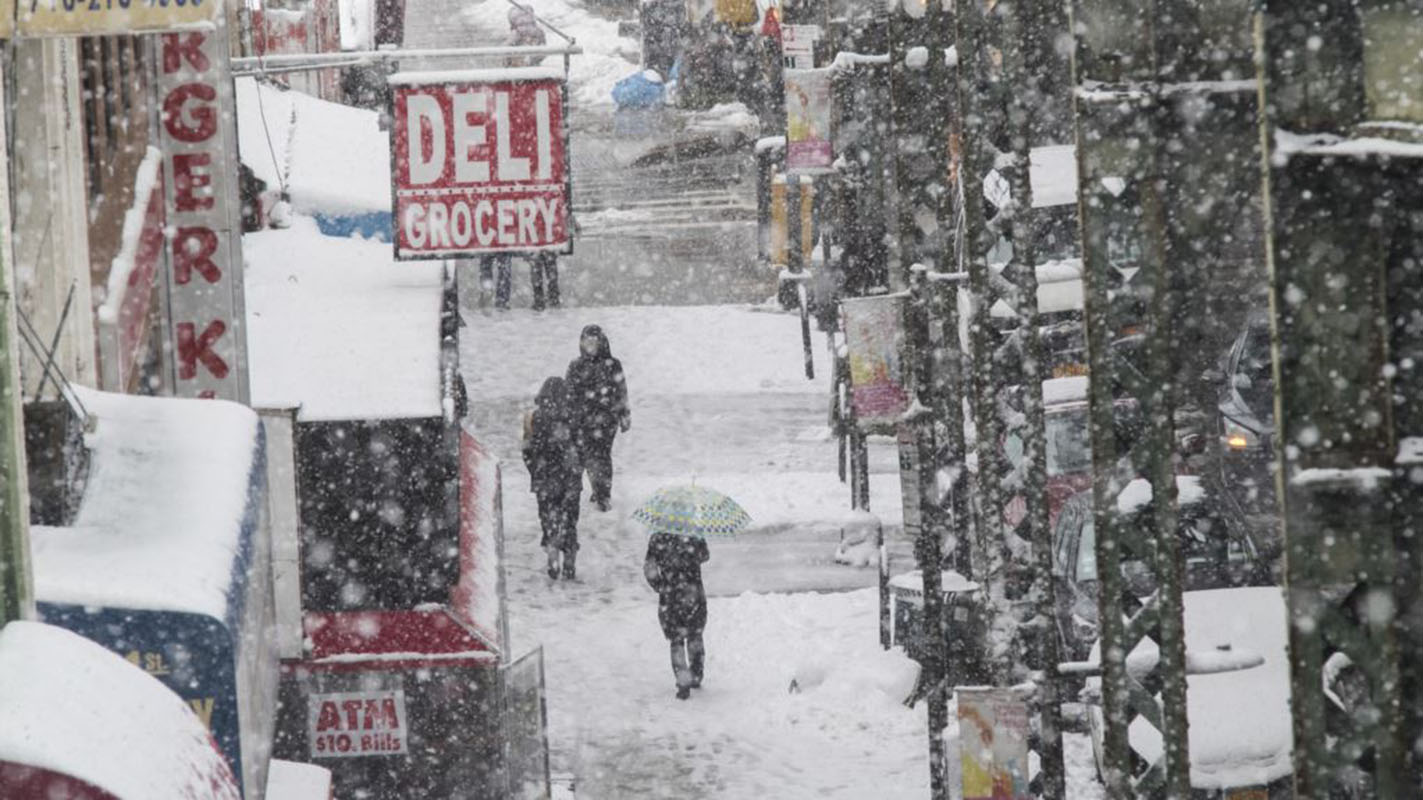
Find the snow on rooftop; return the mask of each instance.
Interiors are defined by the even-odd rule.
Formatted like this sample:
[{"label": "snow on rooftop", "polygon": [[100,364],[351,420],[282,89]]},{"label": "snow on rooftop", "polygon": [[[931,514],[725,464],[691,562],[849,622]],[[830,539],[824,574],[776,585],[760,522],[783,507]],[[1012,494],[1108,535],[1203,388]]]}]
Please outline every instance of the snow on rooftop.
[{"label": "snow on rooftop", "polygon": [[389,244],[320,235],[312,219],[298,218],[292,228],[243,235],[252,402],[257,407],[300,406],[299,420],[383,419],[442,415],[439,368],[442,269],[438,261],[396,262]]},{"label": "snow on rooftop", "polygon": [[389,136],[377,127],[377,113],[327,101],[306,94],[257,83],[253,77],[236,78],[239,147],[242,162],[273,191],[280,188],[284,178],[295,212],[355,214],[390,210],[391,194]]},{"label": "snow on rooftop", "polygon": [[123,800],[210,798],[241,800],[234,779],[206,728],[188,705],[156,679],[101,646],[62,629],[36,622],[11,622],[0,631],[0,745],[0,761],[29,765],[78,778]]},{"label": "snow on rooftop", "polygon": [[37,598],[50,603],[173,611],[202,614],[222,621],[229,616],[229,589],[243,546],[244,526],[255,524],[252,480],[258,465],[258,418],[251,409],[226,401],[143,397],[100,392],[76,386],[79,397],[97,421],[96,431],[85,438],[91,453],[90,471],[77,517],[71,527],[34,527],[31,537]]},{"label": "snow on rooftop", "polygon": [[392,85],[417,86],[451,84],[538,81],[563,81],[564,74],[562,68],[548,67],[509,67],[501,68],[399,72],[388,77],[388,82]]}]

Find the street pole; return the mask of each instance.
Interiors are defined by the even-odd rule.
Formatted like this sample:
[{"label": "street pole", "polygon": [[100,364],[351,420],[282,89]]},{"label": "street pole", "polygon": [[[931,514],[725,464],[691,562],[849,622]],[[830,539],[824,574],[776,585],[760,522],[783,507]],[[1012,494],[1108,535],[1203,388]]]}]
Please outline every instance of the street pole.
[{"label": "street pole", "polygon": [[[28,535],[29,515],[21,381],[19,372],[16,294],[14,290],[13,253],[11,237],[9,170],[7,165],[0,165],[0,627],[13,620],[34,618],[34,603]],[[4,99],[4,64],[0,62],[0,107]],[[0,128],[0,153],[9,153],[4,130]]]}]

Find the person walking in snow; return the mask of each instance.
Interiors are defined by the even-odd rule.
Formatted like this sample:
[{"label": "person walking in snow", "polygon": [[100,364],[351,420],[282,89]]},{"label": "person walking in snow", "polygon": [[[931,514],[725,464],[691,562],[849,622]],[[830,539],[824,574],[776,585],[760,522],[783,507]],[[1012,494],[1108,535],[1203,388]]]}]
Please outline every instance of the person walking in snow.
[{"label": "person walking in snow", "polygon": [[649,584],[658,594],[658,620],[670,645],[672,667],[676,682],[678,699],[688,699],[691,689],[701,687],[704,672],[705,652],[703,633],[707,620],[707,602],[701,574],[701,565],[709,560],[709,549],[705,539],[677,535],[665,532],[655,532],[650,538],[644,565],[644,575]]},{"label": "person walking in snow", "polygon": [[523,458],[530,474],[531,488],[536,497],[542,533],[541,543],[548,555],[549,578],[571,580],[575,577],[575,561],[578,548],[577,531],[582,484],[582,471],[570,411],[570,399],[564,378],[550,377],[543,384],[536,398],[535,409],[525,420]]},{"label": "person walking in snow", "polygon": [[617,432],[629,430],[631,422],[625,377],[620,361],[611,355],[609,341],[599,325],[588,325],[583,329],[580,339],[580,354],[568,367],[566,378],[572,400],[575,431],[581,459],[591,484],[591,500],[602,511],[609,510],[612,478],[612,450]]}]

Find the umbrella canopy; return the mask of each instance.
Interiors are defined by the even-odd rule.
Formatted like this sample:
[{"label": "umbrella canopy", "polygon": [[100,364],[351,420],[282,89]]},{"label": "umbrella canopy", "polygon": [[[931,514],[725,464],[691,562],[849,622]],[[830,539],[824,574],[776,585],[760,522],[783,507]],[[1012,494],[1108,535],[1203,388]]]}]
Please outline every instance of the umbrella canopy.
[{"label": "umbrella canopy", "polygon": [[650,531],[700,538],[732,535],[747,527],[752,520],[745,510],[731,498],[716,490],[697,486],[675,486],[660,489],[632,513],[632,517],[648,525]]}]

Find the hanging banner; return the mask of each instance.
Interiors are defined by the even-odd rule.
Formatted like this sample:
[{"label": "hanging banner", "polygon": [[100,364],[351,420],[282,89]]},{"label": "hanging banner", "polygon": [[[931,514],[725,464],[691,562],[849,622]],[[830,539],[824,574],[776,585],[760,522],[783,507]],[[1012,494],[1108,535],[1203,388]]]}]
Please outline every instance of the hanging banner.
[{"label": "hanging banner", "polygon": [[564,75],[558,68],[518,68],[397,74],[390,77],[393,98],[392,167],[396,259],[408,260],[499,252],[565,251],[569,248],[569,180],[564,133]]},{"label": "hanging banner", "polygon": [[894,428],[910,404],[902,358],[903,334],[902,297],[881,296],[843,299],[841,305],[851,375],[852,405],[858,421],[863,426],[877,428]]},{"label": "hanging banner", "polygon": [[14,24],[16,8],[15,0],[0,0],[0,39],[9,39],[13,38],[15,28]]},{"label": "hanging banner", "polygon": [[181,397],[221,398],[247,403],[248,394],[238,187],[235,120],[227,27],[220,23],[212,29],[160,35],[157,44],[157,93],[160,112],[159,139],[163,157],[163,190],[165,194],[168,246],[167,292],[169,300],[168,357],[173,360],[174,394]]},{"label": "hanging banner", "polygon": [[954,691],[957,697],[963,800],[1031,800],[1033,794],[1029,787],[1029,705],[1017,690],[1002,688],[959,688]]},{"label": "hanging banner", "polygon": [[[211,28],[221,6],[218,0],[22,0],[19,4],[17,31],[20,36],[79,36],[169,31],[189,29]],[[0,8],[13,8],[12,0],[7,0]],[[12,13],[6,13],[6,21],[16,18]]]},{"label": "hanging banner", "polygon": [[787,121],[787,150],[786,163],[788,171],[802,173],[829,172],[833,161],[833,150],[831,142],[831,69],[785,70],[784,75]]}]

